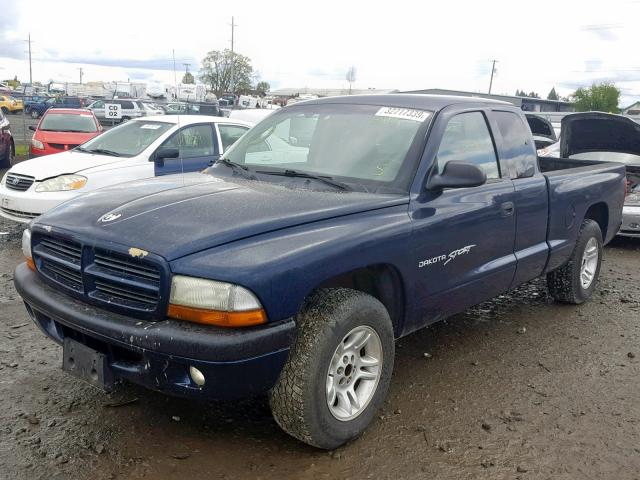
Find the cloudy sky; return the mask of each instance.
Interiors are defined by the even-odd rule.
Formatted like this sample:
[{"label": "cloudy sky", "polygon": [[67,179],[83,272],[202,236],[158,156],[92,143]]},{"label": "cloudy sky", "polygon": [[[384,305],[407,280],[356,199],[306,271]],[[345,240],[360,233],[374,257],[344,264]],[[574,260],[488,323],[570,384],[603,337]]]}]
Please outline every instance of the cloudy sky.
[{"label": "cloudy sky", "polygon": [[478,91],[487,91],[492,59],[499,59],[493,92],[513,94],[517,88],[546,95],[553,86],[563,95],[596,81],[611,80],[623,91],[622,105],[640,99],[640,59],[637,54],[640,37],[640,0],[576,1],[536,0],[528,3],[498,0],[429,2],[351,2],[327,0],[320,2],[281,1],[255,2],[188,0],[184,2],[65,0],[2,0],[0,23],[0,78],[14,77],[29,81],[25,38],[31,32],[34,80],[78,81],[78,67],[84,68],[84,81],[156,80],[173,83],[172,50],[175,54],[179,78],[186,62],[195,71],[208,50],[229,48],[231,15],[236,16],[236,50],[251,58],[254,67],[273,88],[288,87],[345,88],[345,73],[352,64],[357,68],[356,88],[396,88],[400,89],[445,88]]}]

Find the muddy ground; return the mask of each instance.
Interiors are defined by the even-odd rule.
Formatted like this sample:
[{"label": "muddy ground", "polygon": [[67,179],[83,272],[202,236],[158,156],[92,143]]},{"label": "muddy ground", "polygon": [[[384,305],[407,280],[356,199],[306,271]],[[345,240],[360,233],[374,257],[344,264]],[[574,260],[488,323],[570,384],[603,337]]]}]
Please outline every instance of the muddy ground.
[{"label": "muddy ground", "polygon": [[306,446],[283,434],[271,418],[264,398],[232,404],[202,404],[170,398],[129,385],[108,396],[61,372],[61,350],[33,327],[12,285],[12,268],[20,261],[19,230],[0,220],[0,248],[0,479],[241,479],[426,478],[449,479],[639,479],[640,471],[640,241],[617,240],[607,249],[600,286],[593,300],[580,307],[554,305],[547,296],[543,279],[456,317],[402,339],[398,344],[396,365],[389,398],[376,421],[360,439],[329,454]]}]

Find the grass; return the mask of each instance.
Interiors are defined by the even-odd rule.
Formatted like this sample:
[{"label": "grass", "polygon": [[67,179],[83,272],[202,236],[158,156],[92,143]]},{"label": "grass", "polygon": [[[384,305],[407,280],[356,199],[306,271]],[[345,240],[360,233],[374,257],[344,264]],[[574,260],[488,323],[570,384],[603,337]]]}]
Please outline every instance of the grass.
[{"label": "grass", "polygon": [[25,156],[29,154],[29,146],[27,145],[23,145],[19,144],[15,146],[15,152],[16,156]]}]

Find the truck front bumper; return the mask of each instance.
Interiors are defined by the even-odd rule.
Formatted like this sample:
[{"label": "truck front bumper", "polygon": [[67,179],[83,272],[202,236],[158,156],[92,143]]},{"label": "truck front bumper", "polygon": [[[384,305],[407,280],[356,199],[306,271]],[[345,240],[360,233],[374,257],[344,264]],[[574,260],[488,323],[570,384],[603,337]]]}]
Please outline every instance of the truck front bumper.
[{"label": "truck front bumper", "polygon": [[[49,337],[61,345],[67,337],[105,355],[113,376],[171,395],[192,398],[225,400],[246,397],[264,393],[274,385],[287,358],[289,349],[294,339],[295,328],[293,320],[277,322],[258,327],[235,329],[215,327],[168,319],[154,322],[135,319],[94,307],[74,299],[52,288],[23,263],[15,269],[14,283],[36,325]],[[199,387],[190,376],[190,367],[195,367],[204,375],[205,383]]]}]

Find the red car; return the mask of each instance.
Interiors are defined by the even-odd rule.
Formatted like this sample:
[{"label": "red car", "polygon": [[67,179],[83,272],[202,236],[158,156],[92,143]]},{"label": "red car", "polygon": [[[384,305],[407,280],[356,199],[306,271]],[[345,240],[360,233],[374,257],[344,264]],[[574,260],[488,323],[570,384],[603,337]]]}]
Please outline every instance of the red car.
[{"label": "red car", "polygon": [[40,156],[63,152],[72,149],[98,135],[102,132],[102,127],[92,111],[85,109],[73,109],[53,108],[46,111],[36,127],[30,125],[29,129],[35,132],[31,141],[30,153],[32,158]]}]

